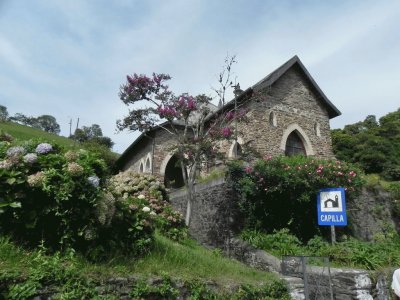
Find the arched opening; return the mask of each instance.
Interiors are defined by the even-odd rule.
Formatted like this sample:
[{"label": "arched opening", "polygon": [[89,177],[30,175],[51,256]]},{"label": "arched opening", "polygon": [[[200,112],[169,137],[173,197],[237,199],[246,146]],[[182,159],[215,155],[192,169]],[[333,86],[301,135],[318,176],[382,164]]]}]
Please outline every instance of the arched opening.
[{"label": "arched opening", "polygon": [[297,132],[298,131],[294,131],[289,134],[289,135],[286,142],[285,153],[286,156],[301,155],[307,156],[306,155],[306,151],[302,140]]},{"label": "arched opening", "polygon": [[177,156],[173,155],[169,160],[166,166],[164,176],[164,185],[168,188],[180,188],[184,186],[184,181],[182,173],[182,170]]},{"label": "arched opening", "polygon": [[143,162],[140,162],[139,171],[141,173],[145,172],[144,171],[144,169]]},{"label": "arched opening", "polygon": [[147,158],[146,161],[145,168],[146,172],[151,172],[151,167],[150,158]]},{"label": "arched opening", "polygon": [[242,148],[239,142],[235,141],[237,142],[234,142],[232,150],[232,154],[231,157],[236,158],[240,158],[238,157],[242,156]]}]

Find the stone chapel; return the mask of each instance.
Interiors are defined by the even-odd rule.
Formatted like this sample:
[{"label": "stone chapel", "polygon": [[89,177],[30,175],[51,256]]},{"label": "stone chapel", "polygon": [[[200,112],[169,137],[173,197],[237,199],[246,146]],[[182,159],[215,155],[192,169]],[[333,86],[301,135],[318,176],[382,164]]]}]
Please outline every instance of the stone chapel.
[{"label": "stone chapel", "polygon": [[[295,56],[254,85],[236,96],[236,105],[240,104],[241,108],[246,110],[249,121],[245,123],[238,122],[238,132],[242,132],[233,143],[224,147],[227,157],[233,158],[237,156],[244,145],[248,145],[262,156],[290,155],[299,154],[321,158],[333,158],[329,120],[341,114],[319,87],[298,57]],[[140,135],[124,152],[117,161],[119,169],[126,170],[130,168],[140,173],[150,173],[163,178],[166,186],[178,188],[184,185],[180,169],[177,165],[177,158],[168,151],[174,141],[167,131],[156,127],[150,131]],[[221,107],[212,107],[216,114],[222,110],[227,111],[234,108],[234,99]],[[168,183],[173,182],[173,186]]]}]

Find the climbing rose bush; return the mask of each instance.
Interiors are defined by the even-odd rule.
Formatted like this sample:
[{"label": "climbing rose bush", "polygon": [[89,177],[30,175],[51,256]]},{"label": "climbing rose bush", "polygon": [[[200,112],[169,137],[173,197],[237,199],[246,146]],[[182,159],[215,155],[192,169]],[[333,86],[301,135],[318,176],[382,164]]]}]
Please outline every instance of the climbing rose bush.
[{"label": "climbing rose bush", "polygon": [[318,191],[323,188],[342,187],[346,190],[346,201],[352,201],[359,192],[363,184],[362,172],[353,165],[336,160],[320,160],[308,157],[299,156],[283,157],[272,157],[268,156],[252,165],[246,165],[237,161],[230,164],[229,171],[234,187],[240,195],[239,202],[240,209],[245,217],[247,228],[261,230],[269,233],[284,228],[288,228],[301,239],[309,239],[320,231],[317,220],[316,200]]}]

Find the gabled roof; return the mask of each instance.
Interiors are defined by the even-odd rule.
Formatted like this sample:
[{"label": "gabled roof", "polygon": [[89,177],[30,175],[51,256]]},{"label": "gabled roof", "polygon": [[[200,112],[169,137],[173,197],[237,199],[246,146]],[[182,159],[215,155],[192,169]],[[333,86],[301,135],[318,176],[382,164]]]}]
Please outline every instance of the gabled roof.
[{"label": "gabled roof", "polygon": [[284,74],[291,68],[297,64],[306,77],[310,82],[312,86],[320,96],[323,103],[326,107],[328,111],[329,118],[333,118],[337,116],[341,115],[341,113],[332,103],[323,92],[305,67],[297,55],[293,57],[281,66],[271,73],[254,85],[253,84],[252,89],[256,91],[272,85]]},{"label": "gabled roof", "polygon": [[[291,68],[297,65],[304,74],[309,81],[311,85],[315,90],[320,97],[320,99],[327,109],[329,118],[333,118],[337,116],[341,115],[341,113],[332,103],[323,92],[302,63],[297,55],[293,57],[281,66],[272,72],[257,83],[251,87],[247,89],[241,94],[237,97],[236,101],[240,102],[245,100],[247,96],[251,96],[254,91],[258,91],[271,86],[287,72]],[[216,115],[221,111],[225,111],[234,105],[235,98],[225,104],[225,105],[217,110]]]}]

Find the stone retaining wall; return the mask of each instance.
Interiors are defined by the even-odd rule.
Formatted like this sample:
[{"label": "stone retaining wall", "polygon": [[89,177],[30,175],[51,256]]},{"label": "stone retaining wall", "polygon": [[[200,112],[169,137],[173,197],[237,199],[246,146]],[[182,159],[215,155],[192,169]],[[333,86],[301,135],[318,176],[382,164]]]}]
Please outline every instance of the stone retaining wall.
[{"label": "stone retaining wall", "polygon": [[[255,248],[240,240],[233,238],[240,230],[241,224],[236,202],[236,194],[222,178],[203,184],[196,185],[196,200],[193,204],[192,217],[189,232],[194,238],[204,245],[223,249],[225,254],[255,268],[266,271],[280,273],[281,269],[280,260],[262,250]],[[335,299],[341,300],[356,299],[368,300],[373,299],[390,299],[388,286],[391,281],[390,276],[375,275],[373,280],[368,271],[363,270],[331,268],[331,280]],[[288,282],[293,299],[304,299],[304,283],[302,286],[302,278],[296,277],[281,277]],[[186,190],[178,190],[170,194],[171,202],[174,208],[185,214],[186,210]],[[372,194],[363,193],[361,197],[369,199]],[[319,272],[318,267],[311,267],[310,272]],[[328,283],[329,279],[323,278],[323,282]],[[325,299],[330,299],[328,294]],[[368,200],[367,204],[373,200]],[[387,274],[391,274],[390,270]]]}]

